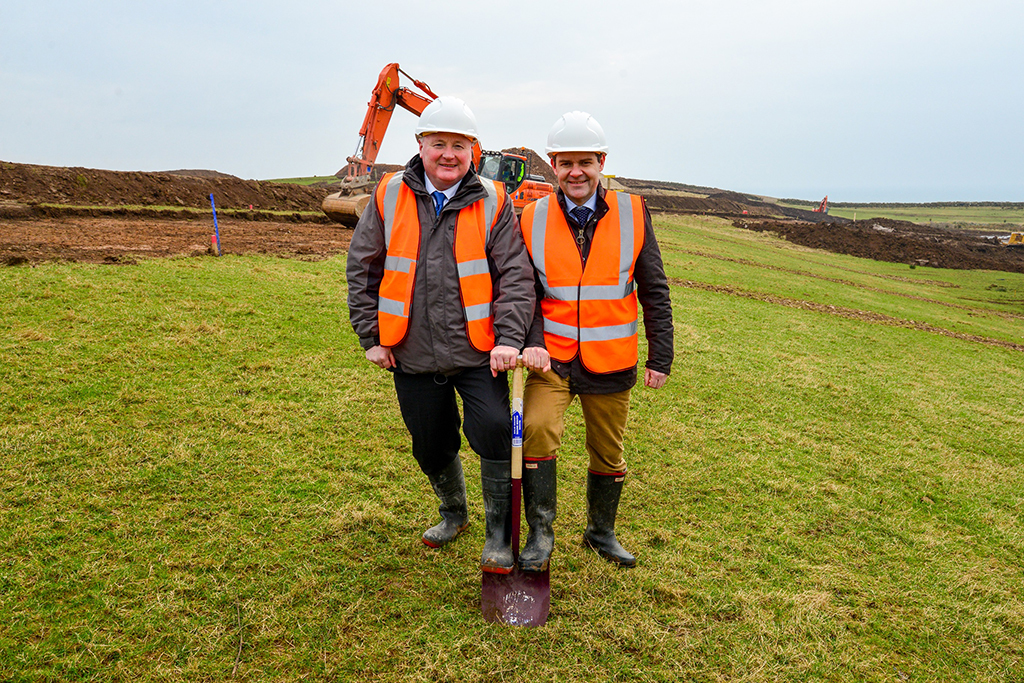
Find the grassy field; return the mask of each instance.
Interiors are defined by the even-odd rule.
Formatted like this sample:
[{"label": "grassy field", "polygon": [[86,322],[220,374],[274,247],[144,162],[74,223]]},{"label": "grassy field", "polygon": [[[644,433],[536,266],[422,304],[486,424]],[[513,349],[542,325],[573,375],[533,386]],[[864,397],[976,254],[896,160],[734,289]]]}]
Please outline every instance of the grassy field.
[{"label": "grassy field", "polygon": [[64,264],[0,269],[0,680],[109,681],[396,681],[1024,681],[1024,455],[1024,275],[915,268],[811,251],[710,218],[674,217],[656,221],[673,290],[677,359],[664,390],[634,390],[626,448],[630,469],[618,527],[620,539],[640,560],[635,570],[618,570],[580,547],[586,462],[579,410],[572,408],[560,468],[551,618],[540,630],[484,624],[479,615],[481,522],[478,459],[464,449],[473,522],[451,548],[431,552],[418,538],[436,516],[436,503],[413,462],[388,375],[366,364],[346,321],[343,257],[315,263],[262,257],[180,258],[119,267]]},{"label": "grassy field", "polygon": [[[934,223],[968,226],[972,225],[987,226],[1005,226],[1007,231],[1016,230],[1024,223],[1024,205],[1018,204],[1001,205],[986,203],[964,203],[960,205],[932,204],[878,204],[830,206],[829,211],[831,215],[860,220],[878,217],[896,219],[925,224]],[[785,206],[809,210],[817,209],[817,204],[802,204],[791,202],[779,202]]]},{"label": "grassy field", "polygon": [[310,177],[304,177],[284,178],[267,180],[262,182],[268,182],[303,185],[311,185],[324,182],[335,182],[340,179],[335,176],[314,176]]}]

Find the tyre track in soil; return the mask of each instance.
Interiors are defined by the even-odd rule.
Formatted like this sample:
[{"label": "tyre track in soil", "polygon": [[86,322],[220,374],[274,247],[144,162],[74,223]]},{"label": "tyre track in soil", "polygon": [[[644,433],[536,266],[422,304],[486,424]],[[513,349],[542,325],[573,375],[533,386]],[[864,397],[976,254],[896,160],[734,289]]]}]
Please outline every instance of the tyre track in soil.
[{"label": "tyre track in soil", "polygon": [[932,325],[867,311],[756,292],[726,285],[716,285],[669,277],[669,284],[685,288],[746,298],[791,308],[811,311],[864,322],[927,332],[961,340],[1024,352],[1024,345],[991,338],[952,331]]}]

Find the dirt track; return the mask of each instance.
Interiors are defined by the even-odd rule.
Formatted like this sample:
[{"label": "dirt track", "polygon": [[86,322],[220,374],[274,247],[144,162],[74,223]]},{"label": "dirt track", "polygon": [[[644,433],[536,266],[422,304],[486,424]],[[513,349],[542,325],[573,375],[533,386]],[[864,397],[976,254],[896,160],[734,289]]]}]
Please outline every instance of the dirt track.
[{"label": "dirt track", "polygon": [[[308,259],[326,258],[346,251],[352,230],[326,222],[319,205],[330,189],[325,185],[311,187],[245,180],[209,171],[187,171],[160,173],[122,172],[40,166],[0,162],[0,264],[15,265],[54,261],[73,261],[93,263],[130,263],[138,259],[210,253],[210,237],[214,231],[209,194],[216,196],[223,254],[263,253]],[[941,229],[882,219],[855,222],[829,223],[769,218],[772,206],[735,193],[709,191],[698,197],[671,195],[672,190],[710,190],[663,182],[620,179],[631,191],[646,195],[652,212],[711,214],[734,218],[738,227],[776,233],[800,245],[872,259],[946,268],[983,269],[1024,272],[1024,250],[989,244],[970,231]],[[806,218],[841,220],[809,214]]]},{"label": "dirt track", "polygon": [[[0,220],[0,264],[15,265],[54,261],[70,261],[92,263],[131,264],[139,259],[183,255],[193,256],[213,253],[211,240],[214,230],[212,216],[205,220],[146,218],[77,217]],[[351,229],[331,224],[261,221],[220,218],[218,222],[221,239],[221,252],[227,254],[247,254],[260,253],[313,260],[323,259],[347,251]]]}]

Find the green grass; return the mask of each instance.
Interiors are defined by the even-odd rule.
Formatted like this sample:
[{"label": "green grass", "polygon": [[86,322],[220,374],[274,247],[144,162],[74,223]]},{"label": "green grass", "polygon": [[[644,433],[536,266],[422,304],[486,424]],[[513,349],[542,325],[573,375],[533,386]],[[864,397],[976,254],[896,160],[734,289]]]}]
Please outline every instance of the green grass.
[{"label": "green grass", "polygon": [[[908,221],[922,224],[935,223],[960,225],[968,228],[973,224],[988,226],[1000,226],[1005,224],[1007,230],[1017,230],[1024,222],[1024,204],[1017,203],[1002,205],[995,203],[978,203],[963,202],[952,204],[859,204],[846,203],[830,205],[829,210],[830,215],[859,220],[874,218],[888,218]],[[794,202],[780,202],[781,205],[808,210],[817,209],[817,204],[805,204]]]},{"label": "green grass", "polygon": [[[439,553],[423,546],[418,536],[436,515],[436,504],[412,459],[388,375],[367,365],[346,321],[343,257],[315,263],[260,257],[180,258],[121,267],[62,264],[0,270],[0,680],[34,680],[804,681],[1004,681],[1024,678],[1024,533],[1022,352],[980,340],[1024,345],[1024,275],[915,268],[808,251],[712,218],[659,218],[659,237],[673,286],[677,360],[665,390],[634,390],[626,447],[631,472],[620,508],[619,537],[640,559],[635,570],[620,571],[580,548],[586,463],[579,409],[572,407],[560,464],[551,618],[542,630],[484,624],[479,615],[481,520],[478,459],[464,449],[473,523],[466,535]],[[840,315],[849,309],[885,315],[876,323]],[[899,327],[892,319],[928,325],[925,329]]]},{"label": "green grass", "polygon": [[330,175],[324,176],[301,177],[289,178],[284,178],[267,180],[261,182],[268,182],[303,185],[312,185],[317,183],[330,182],[335,182],[339,180],[336,176]]}]

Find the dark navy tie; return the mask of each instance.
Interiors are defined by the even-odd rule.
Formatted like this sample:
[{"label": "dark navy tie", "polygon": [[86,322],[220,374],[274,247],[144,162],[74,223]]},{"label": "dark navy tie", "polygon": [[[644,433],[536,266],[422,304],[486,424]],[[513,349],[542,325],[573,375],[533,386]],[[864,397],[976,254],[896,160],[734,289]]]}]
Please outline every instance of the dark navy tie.
[{"label": "dark navy tie", "polygon": [[439,215],[446,200],[446,196],[443,192],[439,191],[434,191],[432,194],[435,204],[435,214]]},{"label": "dark navy tie", "polygon": [[570,212],[580,227],[584,227],[587,223],[592,212],[588,207],[574,207]]}]

